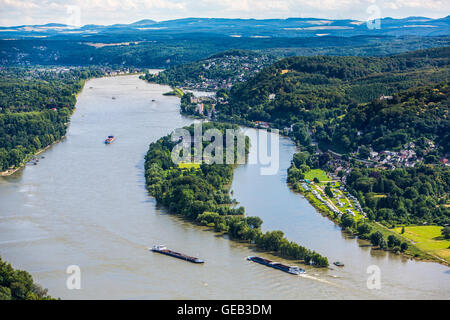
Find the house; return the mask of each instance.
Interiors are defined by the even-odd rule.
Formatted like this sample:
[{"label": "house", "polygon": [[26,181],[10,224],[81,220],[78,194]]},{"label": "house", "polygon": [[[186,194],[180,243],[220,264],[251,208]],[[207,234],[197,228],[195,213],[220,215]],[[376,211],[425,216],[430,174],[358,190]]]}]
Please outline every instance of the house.
[{"label": "house", "polygon": [[198,103],[200,104],[197,104],[196,110],[199,114],[203,114],[204,107],[203,103]]},{"label": "house", "polygon": [[269,129],[270,128],[270,124],[268,122],[260,121],[255,121],[256,125],[260,127],[265,129]]}]

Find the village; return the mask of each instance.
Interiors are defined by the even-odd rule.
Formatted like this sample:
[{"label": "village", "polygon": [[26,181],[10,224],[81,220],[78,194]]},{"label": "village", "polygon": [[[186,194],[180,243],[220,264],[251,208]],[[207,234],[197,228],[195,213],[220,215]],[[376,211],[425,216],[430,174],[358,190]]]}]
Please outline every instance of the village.
[{"label": "village", "polygon": [[200,74],[197,79],[186,79],[181,87],[185,89],[191,89],[209,91],[216,91],[220,89],[229,89],[237,82],[243,82],[269,64],[273,59],[266,55],[251,56],[249,55],[240,55],[226,54],[222,56],[210,58],[203,61],[201,67]]}]

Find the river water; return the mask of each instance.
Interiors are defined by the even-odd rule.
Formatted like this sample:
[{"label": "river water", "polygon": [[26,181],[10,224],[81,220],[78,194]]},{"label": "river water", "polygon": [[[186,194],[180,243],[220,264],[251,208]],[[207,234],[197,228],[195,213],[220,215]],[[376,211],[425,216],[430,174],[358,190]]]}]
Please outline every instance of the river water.
[{"label": "river water", "polygon": [[[38,165],[28,166],[11,176],[0,178],[0,256],[15,267],[29,271],[39,283],[48,288],[51,295],[65,299],[328,299],[418,298],[423,299],[450,299],[450,268],[434,263],[417,262],[375,250],[354,239],[349,239],[330,221],[322,216],[301,196],[290,191],[286,184],[286,171],[296,147],[286,138],[280,138],[280,167],[277,175],[260,176],[259,165],[242,165],[236,169],[232,188],[235,198],[246,207],[247,214],[260,216],[264,221],[263,230],[282,229],[288,238],[329,257],[330,261],[345,261],[345,267],[326,270],[308,267],[306,276],[295,276],[244,260],[246,256],[256,254],[248,246],[217,235],[205,227],[199,227],[167,213],[146,191],[144,177],[144,156],[150,143],[178,127],[190,124],[192,120],[179,115],[179,98],[162,95],[169,87],[144,82],[136,76],[122,76],[89,80],[79,96],[66,139],[43,153]],[[206,259],[205,265],[197,265],[150,252],[147,247],[163,243],[172,249]],[[79,266],[81,271],[81,289],[68,290],[66,268],[72,265]],[[376,265],[380,268],[381,289],[367,289],[367,266]],[[111,133],[118,138],[112,145],[104,145],[103,141]],[[251,156],[255,154],[257,143],[252,142]],[[256,253],[272,259],[271,255]]]}]

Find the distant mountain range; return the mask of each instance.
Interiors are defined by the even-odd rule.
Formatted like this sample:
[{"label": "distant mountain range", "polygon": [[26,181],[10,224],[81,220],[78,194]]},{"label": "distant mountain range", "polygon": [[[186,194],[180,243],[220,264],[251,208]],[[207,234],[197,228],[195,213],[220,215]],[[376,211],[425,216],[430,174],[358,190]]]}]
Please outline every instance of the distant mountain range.
[{"label": "distant mountain range", "polygon": [[329,36],[348,37],[365,35],[404,36],[441,36],[450,34],[450,16],[438,19],[434,19],[423,17],[410,17],[401,19],[385,18],[380,19],[380,29],[373,28],[374,25],[365,21],[351,20],[336,20],[312,18],[261,19],[189,18],[164,21],[159,22],[147,19],[128,24],[102,25],[88,25],[77,27],[54,23],[42,25],[27,25],[8,27],[0,27],[0,39],[25,39],[34,38],[71,39],[81,38],[85,40],[90,40],[97,37],[107,38],[119,35],[142,40],[164,38],[174,38],[189,34],[208,34],[209,36],[226,37],[268,38],[277,37],[289,38],[294,37],[314,37]]}]

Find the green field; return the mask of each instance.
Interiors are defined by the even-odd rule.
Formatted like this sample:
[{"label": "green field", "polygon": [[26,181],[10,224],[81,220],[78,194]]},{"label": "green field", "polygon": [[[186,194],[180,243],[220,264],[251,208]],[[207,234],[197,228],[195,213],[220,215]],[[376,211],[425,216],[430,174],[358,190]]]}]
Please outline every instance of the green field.
[{"label": "green field", "polygon": [[173,90],[169,92],[163,93],[163,95],[168,96],[177,96],[181,98],[184,94],[184,93],[181,89],[177,88],[173,88]]},{"label": "green field", "polygon": [[[441,234],[442,227],[438,226],[407,226],[403,235],[406,238],[411,239],[418,248],[435,255],[440,257],[448,261],[450,260],[450,241],[443,238]],[[397,233],[401,233],[402,227],[398,227],[394,229]]]},{"label": "green field", "polygon": [[189,169],[193,168],[197,169],[200,168],[200,163],[181,163],[177,165],[180,167],[178,168],[185,169]]},{"label": "green field", "polygon": [[331,181],[331,179],[326,173],[326,172],[320,169],[311,169],[311,170],[305,173],[305,179],[312,180],[315,178],[318,178],[320,182],[321,181]]}]

